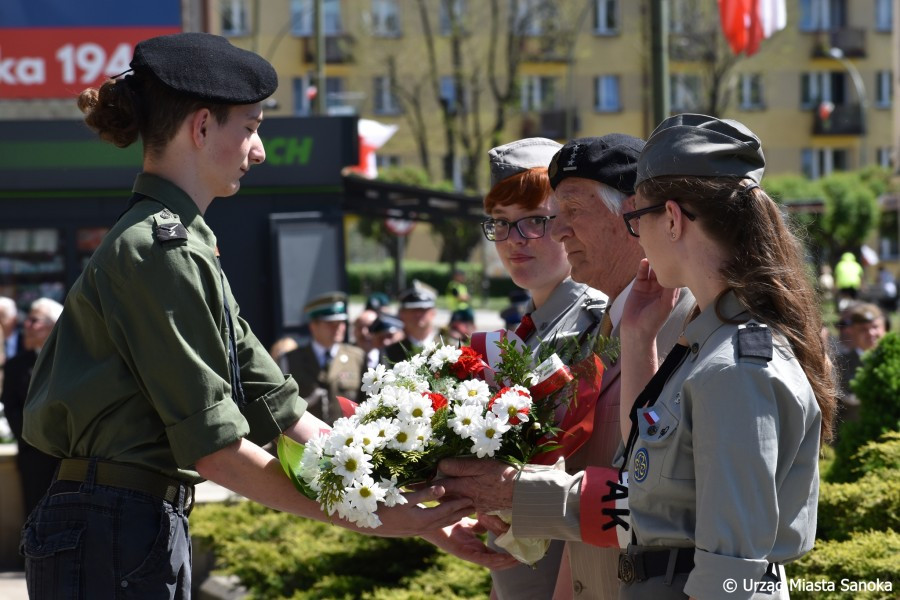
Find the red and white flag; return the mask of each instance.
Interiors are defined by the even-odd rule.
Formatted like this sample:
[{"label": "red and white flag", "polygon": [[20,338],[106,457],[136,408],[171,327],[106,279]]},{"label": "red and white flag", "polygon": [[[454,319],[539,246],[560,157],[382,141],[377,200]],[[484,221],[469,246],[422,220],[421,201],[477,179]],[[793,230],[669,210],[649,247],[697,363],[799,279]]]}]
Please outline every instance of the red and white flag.
[{"label": "red and white flag", "polygon": [[759,49],[762,40],[769,37],[786,26],[786,7],[785,0],[718,0],[723,33],[735,54],[745,53],[748,57],[755,54]]}]

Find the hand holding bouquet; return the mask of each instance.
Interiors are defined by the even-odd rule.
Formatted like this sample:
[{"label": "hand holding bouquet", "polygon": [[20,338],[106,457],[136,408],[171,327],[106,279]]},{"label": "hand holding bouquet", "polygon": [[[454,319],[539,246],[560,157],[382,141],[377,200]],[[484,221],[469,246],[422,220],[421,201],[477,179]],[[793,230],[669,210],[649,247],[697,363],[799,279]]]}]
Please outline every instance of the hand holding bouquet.
[{"label": "hand holding bouquet", "polygon": [[335,422],[332,429],[301,445],[282,435],[278,450],[283,467],[301,492],[320,503],[323,510],[364,527],[379,527],[377,511],[379,504],[390,506],[407,502],[401,491],[404,486],[428,480],[435,476],[437,463],[443,458],[467,456],[492,457],[513,464],[525,464],[542,452],[555,448],[556,409],[572,395],[566,391],[572,381],[572,376],[555,354],[533,369],[531,352],[513,336],[496,340],[500,358],[491,366],[472,348],[429,344],[418,354],[389,368],[382,365],[365,373],[362,388],[367,396],[354,413]]}]

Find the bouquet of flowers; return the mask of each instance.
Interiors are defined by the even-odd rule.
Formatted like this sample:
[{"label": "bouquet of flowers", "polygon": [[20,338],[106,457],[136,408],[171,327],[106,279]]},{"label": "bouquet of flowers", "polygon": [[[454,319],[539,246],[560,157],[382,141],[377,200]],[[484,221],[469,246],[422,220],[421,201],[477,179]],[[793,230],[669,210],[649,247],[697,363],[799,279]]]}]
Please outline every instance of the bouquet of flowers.
[{"label": "bouquet of flowers", "polygon": [[400,491],[407,485],[429,480],[436,474],[437,464],[442,458],[463,456],[492,457],[518,466],[529,462],[542,453],[556,449],[556,412],[573,394],[566,392],[573,384],[573,375],[554,353],[534,367],[532,352],[512,334],[501,334],[491,341],[497,355],[491,362],[473,348],[430,344],[417,354],[388,368],[380,365],[364,374],[362,389],[368,397],[351,413],[335,422],[332,429],[301,445],[282,435],[277,448],[282,465],[300,492],[319,502],[323,510],[364,527],[377,527],[381,523],[376,513],[379,504],[390,506],[406,502]]}]

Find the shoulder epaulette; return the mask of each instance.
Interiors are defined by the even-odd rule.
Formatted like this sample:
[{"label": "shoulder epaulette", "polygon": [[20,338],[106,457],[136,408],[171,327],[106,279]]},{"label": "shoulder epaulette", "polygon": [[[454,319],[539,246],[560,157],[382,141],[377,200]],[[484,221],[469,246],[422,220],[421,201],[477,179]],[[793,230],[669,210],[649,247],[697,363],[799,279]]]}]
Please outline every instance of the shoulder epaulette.
[{"label": "shoulder epaulette", "polygon": [[163,243],[188,239],[187,231],[181,222],[178,215],[172,212],[167,208],[154,215],[155,231],[155,236],[157,240]]},{"label": "shoulder epaulette", "polygon": [[753,321],[751,321],[738,327],[737,338],[737,348],[738,356],[742,358],[746,357],[762,359],[767,361],[771,361],[773,357],[773,342],[771,329],[767,326]]}]

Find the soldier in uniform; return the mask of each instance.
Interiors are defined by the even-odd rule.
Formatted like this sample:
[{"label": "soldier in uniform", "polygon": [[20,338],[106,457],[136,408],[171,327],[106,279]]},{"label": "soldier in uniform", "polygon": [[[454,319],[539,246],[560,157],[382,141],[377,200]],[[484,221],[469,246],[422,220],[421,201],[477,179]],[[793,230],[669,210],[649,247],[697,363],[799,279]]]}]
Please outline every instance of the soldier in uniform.
[{"label": "soldier in uniform", "polygon": [[383,356],[383,362],[389,366],[405,360],[410,356],[418,353],[426,343],[435,342],[437,331],[434,325],[436,314],[435,304],[436,300],[436,293],[432,288],[418,281],[414,281],[413,286],[400,294],[398,317],[403,323],[404,335],[403,339],[386,347]]},{"label": "soldier in uniform", "polygon": [[300,395],[308,402],[307,410],[330,425],[343,414],[336,397],[342,396],[356,402],[360,391],[362,376],[366,369],[366,355],[362,349],[344,342],[347,326],[347,295],[340,292],[331,292],[319,296],[309,301],[303,309],[310,328],[311,341],[284,355],[282,368],[298,382]]},{"label": "soldier in uniform", "polygon": [[[550,237],[559,208],[550,185],[546,167],[562,145],[549,139],[528,137],[493,149],[489,152],[492,186],[484,201],[485,212],[491,217],[482,224],[486,239],[494,243],[500,258],[515,284],[527,292],[529,297],[516,332],[529,348],[534,349],[543,344],[562,350],[573,339],[579,348],[589,349],[598,332],[608,298],[602,292],[572,280],[564,246]],[[515,569],[491,572],[497,598],[552,598],[563,551],[563,541],[552,542],[546,555],[532,567],[521,565]]]},{"label": "soldier in uniform", "polygon": [[[219,262],[215,235],[202,217],[214,198],[235,195],[246,172],[266,158],[258,132],[263,116],[262,102],[277,88],[276,72],[267,61],[212,34],[184,33],[147,39],[136,46],[130,72],[81,93],[79,103],[88,124],[104,139],[122,148],[143,141],[143,172],[137,176],[130,205],[104,239],[69,292],[62,313],[36,362],[24,411],[23,438],[38,449],[61,459],[57,476],[24,525],[20,549],[26,558],[26,579],[30,598],[188,598],[192,589],[189,523],[194,484],[207,479],[273,508],[350,527],[347,523],[324,514],[316,503],[296,491],[276,459],[262,448],[283,432],[302,443],[327,426],[306,411],[294,380],[284,375],[244,321]],[[491,566],[492,555],[458,543],[439,529],[457,522],[472,511],[470,502],[452,501],[426,509],[417,504],[440,495],[440,488],[430,487],[402,506],[378,511],[384,525],[371,532],[382,536],[425,533],[443,547]]]},{"label": "soldier in uniform", "polygon": [[[620,598],[786,598],[788,587],[783,565],[806,554],[815,540],[820,443],[831,437],[836,393],[828,352],[819,334],[822,325],[816,295],[807,275],[802,244],[785,225],[780,208],[759,185],[766,165],[759,138],[739,122],[685,113],[668,118],[649,137],[638,164],[634,210],[622,215],[630,234],[638,238],[646,254],[625,307],[622,328],[622,398],[634,399],[629,418],[622,421],[633,541],[620,560]],[[680,343],[657,369],[655,335],[673,302],[673,288],[688,287],[698,303]]]}]

